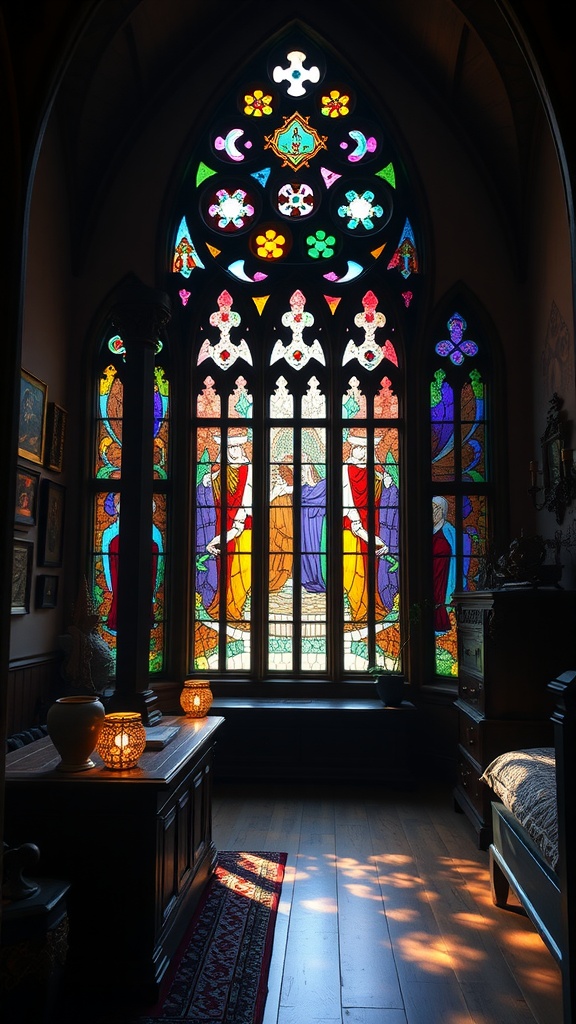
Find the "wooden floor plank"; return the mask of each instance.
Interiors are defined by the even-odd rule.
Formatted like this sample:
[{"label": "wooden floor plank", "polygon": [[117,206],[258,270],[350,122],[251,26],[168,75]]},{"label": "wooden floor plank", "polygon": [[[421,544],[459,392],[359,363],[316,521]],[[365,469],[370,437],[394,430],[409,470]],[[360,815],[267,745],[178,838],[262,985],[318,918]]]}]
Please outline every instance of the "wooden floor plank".
[{"label": "wooden floor plank", "polygon": [[439,980],[417,981],[409,981],[403,989],[405,1000],[405,1011],[408,1024],[448,1024],[448,1022],[457,1022],[457,1024],[481,1024],[471,1016],[466,1005],[462,991],[455,978],[451,977]]},{"label": "wooden floor plank", "polygon": [[357,799],[345,801],[335,809],[336,836],[338,907],[342,985],[342,1006],[348,1010],[361,1007],[398,1008],[403,1007],[396,967],[372,844],[370,829],[365,806]]},{"label": "wooden floor plank", "polygon": [[370,825],[375,859],[401,987],[410,981],[419,982],[433,979],[451,972],[452,964],[449,950],[440,931],[419,866],[407,838],[395,805],[390,803],[370,807]]},{"label": "wooden floor plank", "polygon": [[[433,818],[435,830],[446,846],[459,855],[451,858],[457,874],[450,885],[462,896],[469,895],[473,901],[472,910],[476,915],[477,936],[468,939],[472,951],[484,950],[482,960],[476,952],[476,963],[484,969],[478,988],[490,991],[492,1019],[497,1019],[493,993],[498,993],[501,999],[500,1013],[506,1022],[512,1005],[516,1016],[510,1020],[531,1020],[535,1017],[544,1024],[556,1024],[562,1019],[560,970],[526,916],[504,911],[492,903],[489,879],[488,853],[478,849],[468,828],[462,829],[462,817],[436,807]],[[463,988],[469,984],[474,992],[474,979],[463,973],[461,977]],[[519,1010],[518,989],[530,1010],[527,1016],[525,1008]],[[464,927],[472,923],[473,918],[464,918]]]},{"label": "wooden floor plank", "polygon": [[341,1010],[335,845],[333,800],[304,799],[299,853],[296,861],[292,908],[290,918],[280,1001],[281,1009],[291,1008],[297,1021],[341,1020]]},{"label": "wooden floor plank", "polygon": [[[468,819],[454,811],[449,787],[423,787],[419,790],[393,792],[384,788],[275,784],[218,784],[214,790],[213,836],[218,849],[284,849],[288,857],[275,935],[264,1024],[558,1024],[561,1019],[560,971],[525,915],[499,909],[491,902],[487,852],[478,850]],[[400,1005],[383,1005],[396,985]],[[369,961],[379,963],[375,972]]]},{"label": "wooden floor plank", "polygon": [[361,1008],[351,1008],[346,1010],[346,1014],[344,1020],[346,1024],[407,1024],[405,1013],[403,1009]]},{"label": "wooden floor plank", "polygon": [[[416,816],[400,808],[400,817],[414,852],[431,898],[431,904],[452,959],[453,968],[464,992],[489,992],[491,1020],[507,1024],[509,1020],[530,1021],[533,1016],[517,974],[511,971],[509,962],[500,956],[501,950],[496,937],[499,929],[490,926],[469,882],[474,881],[475,873],[470,871],[470,862],[467,857],[462,864],[460,859],[451,856],[435,826],[435,819]],[[476,1013],[480,1012],[476,1001]]]},{"label": "wooden floor plank", "polygon": [[266,848],[288,853],[274,936],[274,941],[268,981],[268,993],[263,1024],[276,1024],[283,983],[291,908],[293,904],[297,861],[302,825],[302,802],[299,798],[277,801],[268,824]]},{"label": "wooden floor plank", "polygon": [[[474,1020],[478,1024],[492,1024],[497,1021],[507,1024],[533,1024],[534,1017],[520,990],[517,995],[512,992],[503,993],[496,978],[490,986],[483,982],[462,982],[462,991],[468,1007]],[[540,1024],[560,1024],[561,1020],[557,1015],[540,1020]]]}]

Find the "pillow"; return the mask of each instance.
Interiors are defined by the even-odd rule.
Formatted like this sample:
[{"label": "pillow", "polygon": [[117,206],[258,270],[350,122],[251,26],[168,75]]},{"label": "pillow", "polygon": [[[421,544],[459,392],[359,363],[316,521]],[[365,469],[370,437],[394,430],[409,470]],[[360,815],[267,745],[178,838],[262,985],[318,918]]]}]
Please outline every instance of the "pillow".
[{"label": "pillow", "polygon": [[558,830],[555,762],[555,750],[551,746],[511,751],[498,756],[487,766],[481,778],[526,829],[551,867],[556,870],[558,862]]}]

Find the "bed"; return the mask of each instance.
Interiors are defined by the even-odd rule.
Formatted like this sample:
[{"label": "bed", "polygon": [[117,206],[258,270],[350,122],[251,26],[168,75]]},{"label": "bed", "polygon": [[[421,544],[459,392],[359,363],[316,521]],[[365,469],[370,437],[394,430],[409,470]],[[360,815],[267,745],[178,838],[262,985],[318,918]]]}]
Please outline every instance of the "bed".
[{"label": "bed", "polygon": [[555,696],[554,727],[554,746],[509,751],[497,757],[488,765],[481,778],[492,789],[492,816],[493,836],[489,851],[492,898],[496,906],[506,907],[510,888],[515,892],[523,908],[560,966],[563,998],[563,1024],[574,1024],[576,1017],[576,841],[576,669],[564,673],[551,682],[548,688]]}]

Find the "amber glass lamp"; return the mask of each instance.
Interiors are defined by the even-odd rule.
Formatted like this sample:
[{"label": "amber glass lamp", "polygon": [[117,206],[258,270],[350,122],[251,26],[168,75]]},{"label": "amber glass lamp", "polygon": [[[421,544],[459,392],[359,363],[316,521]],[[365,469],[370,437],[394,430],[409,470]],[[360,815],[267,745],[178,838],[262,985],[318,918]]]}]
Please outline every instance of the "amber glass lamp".
[{"label": "amber glass lamp", "polygon": [[208,680],[198,680],[191,679],[185,680],[180,699],[181,705],[187,717],[194,718],[205,718],[212,703],[213,697]]},{"label": "amber glass lamp", "polygon": [[105,715],[103,724],[100,732],[96,749],[106,767],[110,769],[121,770],[137,767],[138,761],[146,746],[146,733],[142,720],[141,714],[136,712],[113,712]]}]

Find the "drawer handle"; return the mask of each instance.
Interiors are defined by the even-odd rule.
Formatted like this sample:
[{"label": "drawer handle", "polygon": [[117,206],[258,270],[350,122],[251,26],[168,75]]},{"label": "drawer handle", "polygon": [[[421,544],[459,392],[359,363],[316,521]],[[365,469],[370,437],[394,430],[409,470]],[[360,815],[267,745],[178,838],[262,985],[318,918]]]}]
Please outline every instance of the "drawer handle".
[{"label": "drawer handle", "polygon": [[464,654],[468,657],[472,657],[478,661],[481,654],[482,648],[478,647],[473,650],[470,648],[464,647]]}]

